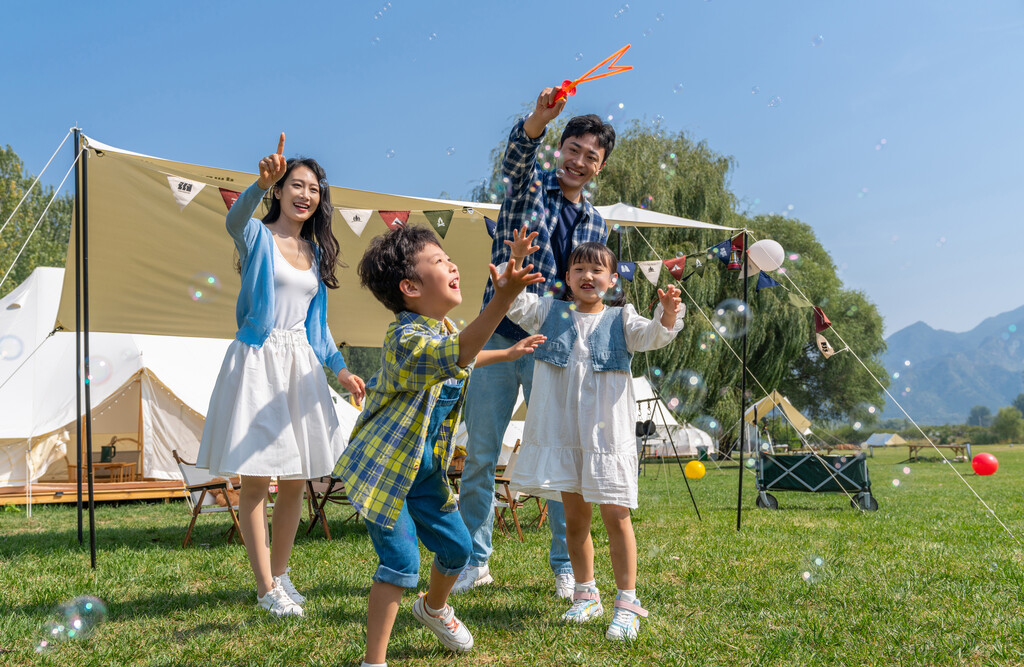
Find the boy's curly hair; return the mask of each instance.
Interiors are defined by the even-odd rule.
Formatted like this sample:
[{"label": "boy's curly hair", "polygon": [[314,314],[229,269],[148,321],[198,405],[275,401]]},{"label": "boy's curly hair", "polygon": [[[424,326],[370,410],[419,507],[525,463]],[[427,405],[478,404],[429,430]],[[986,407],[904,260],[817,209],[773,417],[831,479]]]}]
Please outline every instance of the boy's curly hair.
[{"label": "boy's curly hair", "polygon": [[384,234],[373,237],[357,267],[362,287],[368,288],[381,303],[396,314],[406,309],[404,298],[399,286],[402,280],[408,279],[415,280],[419,278],[415,268],[416,256],[428,244],[440,245],[438,239],[432,230],[422,226],[400,226]]}]

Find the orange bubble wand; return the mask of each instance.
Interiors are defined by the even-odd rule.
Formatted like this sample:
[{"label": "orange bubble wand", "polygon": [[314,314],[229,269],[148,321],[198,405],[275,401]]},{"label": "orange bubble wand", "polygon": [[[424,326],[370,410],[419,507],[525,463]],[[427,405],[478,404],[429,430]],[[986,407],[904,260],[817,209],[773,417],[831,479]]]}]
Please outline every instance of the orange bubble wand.
[{"label": "orange bubble wand", "polygon": [[[580,77],[574,80],[565,80],[556,90],[555,102],[575,95],[577,86],[584,82],[595,80],[634,69],[632,66],[624,66],[616,64],[632,44],[627,44],[589,70]],[[608,71],[598,74],[593,73],[607,64]],[[549,108],[554,106],[553,102]]]}]

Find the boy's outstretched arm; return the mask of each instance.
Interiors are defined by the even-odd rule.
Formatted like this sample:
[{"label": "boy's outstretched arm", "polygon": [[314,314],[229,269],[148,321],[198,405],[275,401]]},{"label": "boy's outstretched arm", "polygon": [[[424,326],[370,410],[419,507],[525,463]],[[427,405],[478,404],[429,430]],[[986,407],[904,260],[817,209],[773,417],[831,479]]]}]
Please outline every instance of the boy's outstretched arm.
[{"label": "boy's outstretched arm", "polygon": [[494,295],[478,316],[459,334],[459,355],[458,364],[461,368],[469,365],[481,350],[513,303],[517,295],[529,285],[545,281],[541,273],[530,273],[534,265],[530,264],[521,269],[517,268],[517,262],[513,260],[508,263],[500,277],[494,265],[489,265],[491,282],[494,287]]}]

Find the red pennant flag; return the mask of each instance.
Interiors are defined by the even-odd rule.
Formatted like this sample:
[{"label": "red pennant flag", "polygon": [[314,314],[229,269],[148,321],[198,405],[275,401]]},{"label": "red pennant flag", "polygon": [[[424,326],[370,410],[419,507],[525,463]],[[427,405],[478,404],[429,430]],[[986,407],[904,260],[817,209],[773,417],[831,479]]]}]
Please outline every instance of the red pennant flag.
[{"label": "red pennant flag", "polygon": [[685,267],[686,256],[680,257],[668,260],[663,260],[663,263],[675,279],[679,280],[682,278]]},{"label": "red pennant flag", "polygon": [[820,307],[814,307],[814,316],[816,333],[823,331],[831,326],[831,323]]},{"label": "red pennant flag", "polygon": [[239,192],[222,188],[219,188],[220,193],[228,210],[234,205],[241,193]]},{"label": "red pennant flag", "polygon": [[394,229],[398,227],[405,226],[408,222],[410,211],[389,211],[382,210],[377,211],[389,229]]}]

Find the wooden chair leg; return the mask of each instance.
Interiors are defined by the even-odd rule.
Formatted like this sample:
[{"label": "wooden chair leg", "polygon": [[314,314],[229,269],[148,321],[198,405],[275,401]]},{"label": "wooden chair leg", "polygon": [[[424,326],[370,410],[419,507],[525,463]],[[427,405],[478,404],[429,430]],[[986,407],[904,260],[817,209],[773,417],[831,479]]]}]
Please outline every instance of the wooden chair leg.
[{"label": "wooden chair leg", "polygon": [[186,533],[182,546],[184,548],[188,546],[193,529],[199,514],[201,511],[203,501],[207,492],[205,489],[201,493],[198,503],[193,507],[192,518],[188,527]]},{"label": "wooden chair leg", "polygon": [[314,501],[314,505],[316,509],[317,515],[313,522],[311,522],[311,530],[317,519],[322,523],[326,538],[329,542],[332,540],[324,509],[329,500],[330,494],[334,489],[335,483],[332,479],[323,497],[319,503]]},{"label": "wooden chair leg", "polygon": [[[232,529],[238,534],[239,539],[240,543],[244,546],[244,539],[237,516],[234,510],[233,506],[228,503],[227,507],[228,511],[231,516],[233,523]],[[229,535],[229,544],[232,538]]]}]

